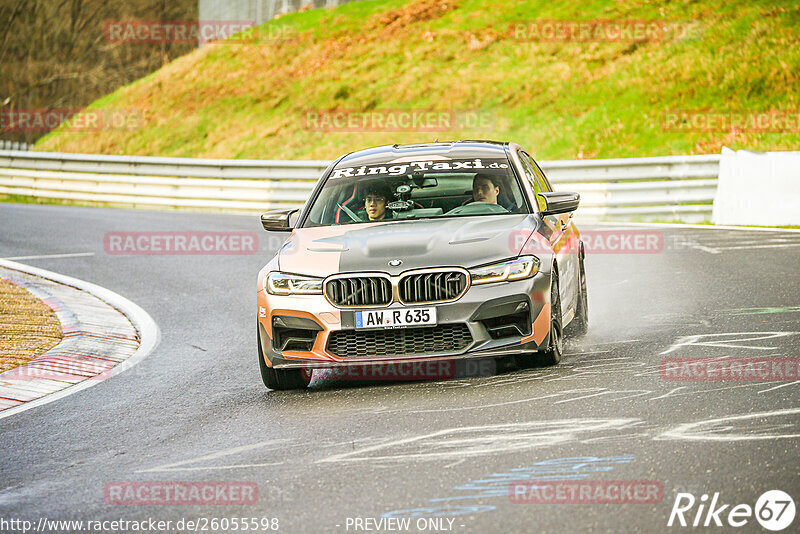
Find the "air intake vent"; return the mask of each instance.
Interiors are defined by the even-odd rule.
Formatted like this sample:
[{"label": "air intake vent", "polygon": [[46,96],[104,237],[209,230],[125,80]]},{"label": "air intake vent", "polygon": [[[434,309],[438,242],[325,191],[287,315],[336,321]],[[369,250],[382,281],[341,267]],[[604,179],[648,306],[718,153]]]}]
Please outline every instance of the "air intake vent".
[{"label": "air intake vent", "polygon": [[465,323],[439,325],[432,327],[417,327],[398,329],[374,330],[342,330],[332,332],[328,338],[327,351],[340,358],[357,358],[396,357],[450,353],[464,351],[474,340]]},{"label": "air intake vent", "polygon": [[392,300],[392,291],[391,284],[388,278],[376,276],[368,277],[353,277],[329,279],[325,284],[325,293],[330,302],[337,306],[345,307],[368,306],[381,306],[388,305]]},{"label": "air intake vent", "polygon": [[459,271],[444,271],[442,272],[429,272],[407,275],[400,280],[399,287],[399,293],[400,299],[403,303],[414,304],[442,302],[454,300],[460,297],[466,289],[467,283],[467,274]]}]

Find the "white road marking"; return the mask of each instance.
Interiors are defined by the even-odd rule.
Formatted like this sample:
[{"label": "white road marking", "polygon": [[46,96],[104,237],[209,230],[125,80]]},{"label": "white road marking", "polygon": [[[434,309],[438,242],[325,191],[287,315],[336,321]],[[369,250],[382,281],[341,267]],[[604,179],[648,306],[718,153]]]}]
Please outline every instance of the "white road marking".
[{"label": "white road marking", "polygon": [[775,248],[780,248],[793,247],[800,246],[800,243],[786,243],[784,244],[774,244],[752,245],[744,245],[738,246],[722,247],[716,250],[721,251],[741,250],[752,249]]},{"label": "white road marking", "polygon": [[[679,439],[693,441],[739,441],[772,439],[795,438],[800,437],[800,426],[797,421],[787,424],[771,423],[765,419],[800,414],[800,407],[781,410],[730,416],[683,424],[661,434],[653,439]],[[769,429],[774,429],[775,424],[789,429],[793,427],[797,430],[782,433],[754,434],[733,433],[737,430],[734,423],[749,420],[757,420],[758,424],[764,425]],[[743,428],[738,432],[746,432],[748,428]],[[759,430],[756,425],[755,430]]]},{"label": "white road marking", "polygon": [[681,393],[677,393],[673,396],[686,396],[713,392],[717,391],[721,391],[733,389],[744,388],[750,388],[757,387],[763,385],[763,383],[752,382],[754,383],[737,384],[733,384],[717,388],[696,390],[689,391]]},{"label": "white road marking", "polygon": [[[569,390],[536,397],[516,400],[477,406],[434,409],[422,410],[415,410],[408,413],[432,413],[473,410],[484,409],[536,401],[554,397],[558,397],[569,393],[589,391],[587,390]],[[590,388],[596,390],[601,388]]]},{"label": "white road marking", "polygon": [[630,434],[624,434],[608,436],[604,436],[582,440],[579,442],[584,444],[593,443],[601,441],[622,440],[634,438],[638,437],[643,438],[651,438],[650,434],[644,433],[637,433],[635,432]]},{"label": "white road marking", "polygon": [[784,237],[777,237],[761,239],[743,239],[739,236],[732,236],[726,239],[718,240],[708,239],[704,236],[704,244],[710,246],[714,247],[732,245],[736,246],[768,244],[787,243],[797,243],[796,238],[791,239]]},{"label": "white road marking", "polygon": [[695,249],[712,254],[720,254],[722,250],[694,243],[695,244],[690,244],[689,247]]},{"label": "white road marking", "polygon": [[450,428],[425,434],[398,439],[352,451],[337,454],[318,460],[316,463],[369,462],[373,465],[378,462],[424,460],[456,460],[491,454],[513,452],[518,454],[526,450],[576,441],[581,434],[605,431],[618,432],[640,422],[636,419],[567,419],[561,420],[532,421],[519,423]]},{"label": "white road marking", "polygon": [[[681,337],[666,350],[661,353],[661,355],[667,354],[676,350],[683,346],[704,346],[734,348],[738,348],[754,350],[774,350],[779,347],[757,347],[733,344],[731,342],[753,341],[793,335],[799,332],[740,332],[690,335]],[[721,336],[757,336],[753,337],[736,338],[728,340],[715,340],[701,341],[701,339],[707,338],[720,337]]]},{"label": "white road marking", "polygon": [[620,340],[604,342],[600,342],[592,343],[593,347],[595,345],[600,345],[615,344],[628,343],[639,342],[642,340],[638,339],[629,339],[627,340]]},{"label": "white road marking", "polygon": [[623,227],[620,223],[600,222],[590,222],[586,221],[586,226],[611,226],[620,229],[626,229],[630,227],[655,227],[677,229],[685,229],[689,228],[707,230],[724,230],[747,231],[772,232],[800,233],[800,229],[775,228],[771,227],[738,226],[722,225],[677,224],[673,223],[648,223],[626,222]]},{"label": "white road marking", "polygon": [[658,397],[655,397],[647,400],[656,400],[668,397],[669,395],[682,389],[686,389],[686,386],[680,386],[682,387],[678,387],[671,390],[667,393]]},{"label": "white road marking", "polygon": [[615,401],[649,394],[652,393],[652,390],[610,390],[599,393],[570,399],[566,399],[558,401],[553,404],[559,404],[567,402],[571,402],[581,400],[592,397],[609,394],[631,393],[635,393],[637,394],[624,396],[625,397],[614,398]]},{"label": "white road marking", "polygon": [[157,472],[180,471],[198,471],[221,470],[232,469],[249,468],[281,465],[285,462],[262,463],[220,466],[200,467],[186,467],[170,469],[162,468],[164,469],[156,468],[147,470],[135,471],[138,472]]},{"label": "white road marking", "polygon": [[568,356],[574,356],[587,355],[594,354],[609,353],[612,351],[608,350],[599,350],[597,351],[575,352],[568,352],[563,355]]},{"label": "white road marking", "polygon": [[47,259],[82,257],[93,256],[96,254],[91,252],[85,253],[70,253],[60,254],[40,255],[24,256],[10,257],[0,258],[0,259],[13,261],[22,260]]},{"label": "white road marking", "polygon": [[[787,241],[796,234],[800,233],[800,229],[771,228],[767,227],[745,227],[717,225],[701,225],[658,223],[624,223],[626,224],[596,222],[592,223],[587,222],[587,226],[599,226],[619,230],[629,229],[633,227],[667,228],[675,230],[697,229],[705,231],[701,232],[682,233],[674,238],[676,248],[696,249],[711,254],[720,254],[726,251],[753,248],[777,248],[782,245],[772,244],[768,241]],[[754,235],[747,237],[741,232],[771,232],[775,235],[759,239]],[[782,247],[800,246],[800,243],[787,243]],[[708,230],[722,230],[729,231],[720,233],[708,232]],[[745,244],[757,238],[754,245]],[[727,243],[734,246],[726,247]],[[702,244],[697,240],[703,240]]]},{"label": "white road marking", "polygon": [[287,439],[279,439],[275,440],[270,440],[224,450],[214,453],[149,469],[137,470],[136,473],[190,470],[212,470],[279,465],[284,462],[271,463],[249,464],[242,464],[222,466],[194,467],[180,467],[187,465],[215,459],[247,451],[272,445],[278,445],[291,441]]},{"label": "white road marking", "polygon": [[643,362],[615,362],[597,363],[593,359],[587,360],[586,364],[576,368],[576,372],[583,373],[596,369],[600,369],[606,371],[608,370],[602,368],[609,368],[614,369],[618,368],[629,369],[632,367],[641,367],[646,364]]},{"label": "white road marking", "polygon": [[798,384],[798,382],[794,381],[790,382],[788,382],[766,389],[767,390],[758,391],[758,393],[764,393],[779,389],[781,388]]},{"label": "white road marking", "polygon": [[556,404],[573,401],[580,400],[605,395],[611,392],[610,390],[602,391],[579,397],[568,399],[564,399],[553,404]]}]

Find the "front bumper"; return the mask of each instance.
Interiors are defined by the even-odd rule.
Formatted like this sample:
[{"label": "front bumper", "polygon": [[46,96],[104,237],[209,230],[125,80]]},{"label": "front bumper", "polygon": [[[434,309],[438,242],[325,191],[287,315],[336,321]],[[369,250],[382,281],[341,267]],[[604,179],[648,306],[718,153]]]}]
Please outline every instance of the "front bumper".
[{"label": "front bumper", "polygon": [[[275,368],[319,368],[392,362],[401,363],[449,359],[482,358],[535,352],[548,344],[550,320],[550,272],[539,272],[535,277],[526,280],[471,286],[461,298],[453,302],[407,306],[395,303],[383,309],[388,310],[435,306],[437,310],[437,327],[412,327],[434,329],[447,325],[464,325],[468,330],[469,341],[463,346],[444,347],[440,350],[410,353],[380,354],[386,350],[372,353],[362,341],[365,330],[355,330],[354,310],[334,307],[321,295],[276,296],[268,294],[261,288],[258,292],[258,328],[266,364]],[[347,338],[358,340],[354,352],[342,351],[343,344],[331,341],[333,332],[352,332]],[[385,335],[380,331],[368,331],[376,334],[369,336],[373,346]],[[398,333],[388,333],[386,339],[397,339]],[[400,333],[400,338],[413,336],[415,332]]]}]

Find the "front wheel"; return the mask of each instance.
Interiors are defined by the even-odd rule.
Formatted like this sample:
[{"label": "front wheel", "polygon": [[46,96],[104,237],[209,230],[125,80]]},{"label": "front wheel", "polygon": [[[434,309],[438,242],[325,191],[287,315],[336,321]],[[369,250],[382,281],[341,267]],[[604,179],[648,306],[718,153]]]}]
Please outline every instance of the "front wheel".
[{"label": "front wheel", "polygon": [[557,364],[561,361],[563,352],[563,331],[559,289],[557,272],[553,271],[551,286],[551,313],[549,339],[547,348],[539,352],[539,358],[541,365],[550,366]]},{"label": "front wheel", "polygon": [[259,331],[257,331],[258,345],[258,355],[262,381],[267,388],[274,390],[280,390],[303,389],[307,387],[310,382],[311,375],[310,371],[303,369],[275,369],[266,365],[263,352]]}]

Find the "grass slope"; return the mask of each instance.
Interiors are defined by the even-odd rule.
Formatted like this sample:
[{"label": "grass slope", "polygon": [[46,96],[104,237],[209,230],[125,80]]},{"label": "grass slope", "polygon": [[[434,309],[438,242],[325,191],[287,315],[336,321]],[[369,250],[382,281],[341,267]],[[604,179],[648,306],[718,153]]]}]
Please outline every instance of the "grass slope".
[{"label": "grass slope", "polygon": [[[664,131],[665,113],[673,110],[744,111],[784,110],[800,112],[800,7],[794,2],[736,0],[727,3],[705,0],[626,2],[598,0],[564,3],[541,0],[511,2],[496,0],[375,0],[346,4],[335,10],[312,10],[284,16],[260,26],[252,36],[256,43],[211,44],[175,60],[160,70],[95,102],[90,108],[134,110],[141,118],[141,128],[92,132],[57,129],[38,143],[37,150],[76,152],[224,158],[327,159],[364,146],[464,138],[486,138],[518,141],[543,159],[599,158],[718,152],[722,146],[760,150],[791,150],[800,145],[796,121],[794,132],[762,133],[732,131],[688,133]],[[458,113],[479,109],[485,124],[441,132],[328,132],[309,129],[307,112],[390,109],[433,110]],[[664,37],[640,42],[526,42],[515,35],[518,22],[548,20],[645,20],[665,23]]]}]

